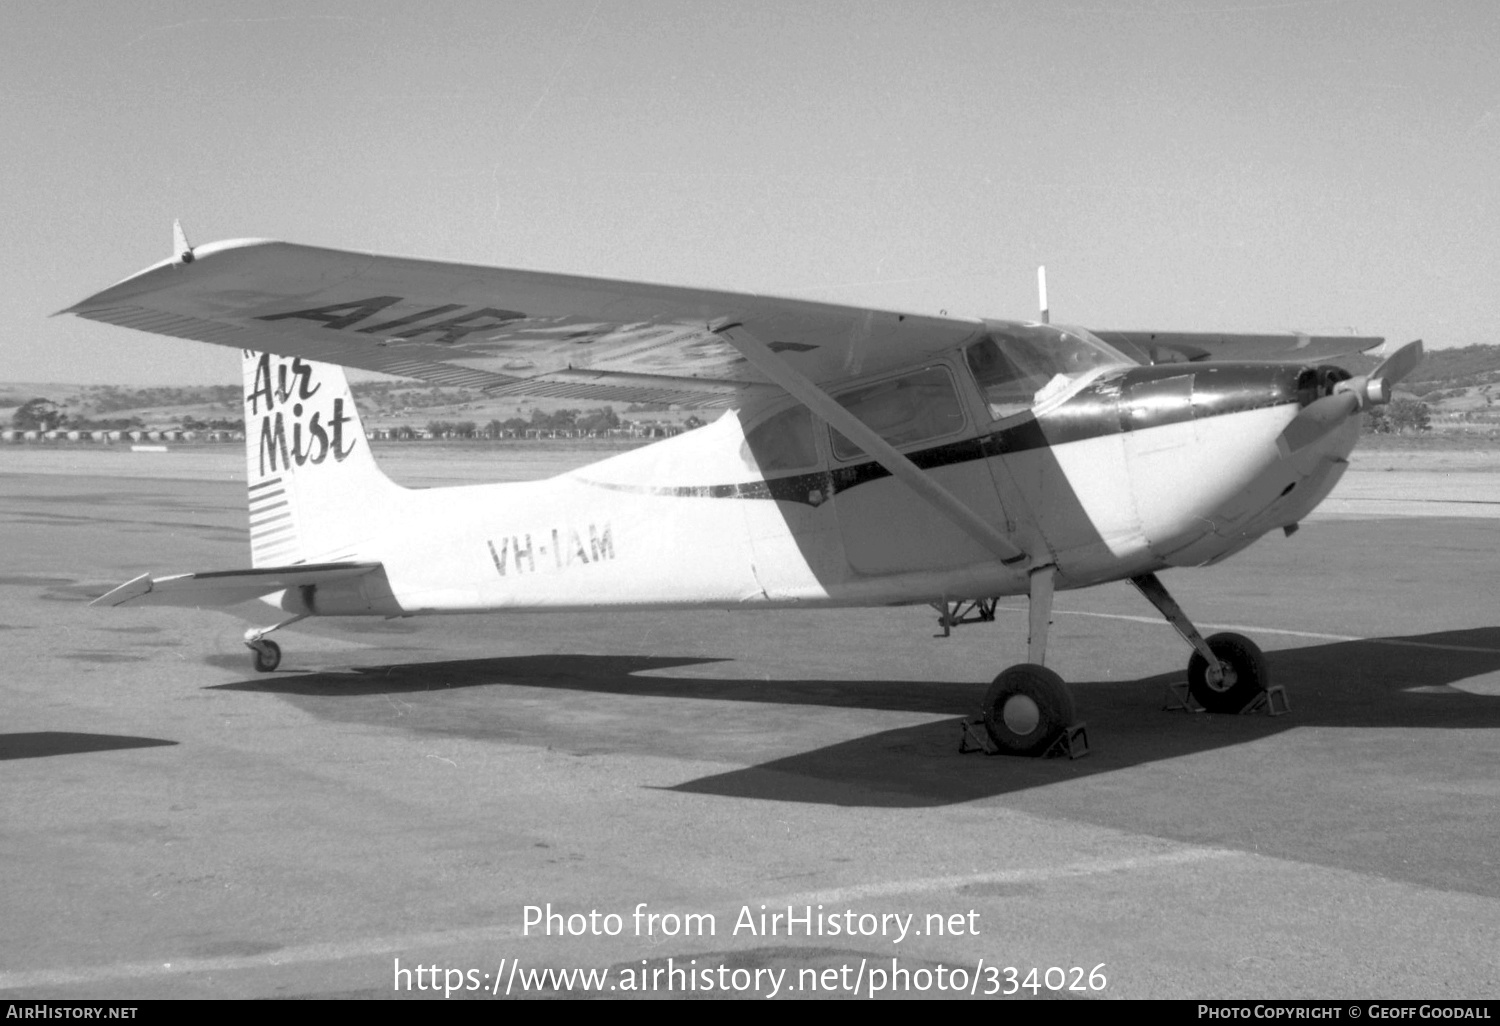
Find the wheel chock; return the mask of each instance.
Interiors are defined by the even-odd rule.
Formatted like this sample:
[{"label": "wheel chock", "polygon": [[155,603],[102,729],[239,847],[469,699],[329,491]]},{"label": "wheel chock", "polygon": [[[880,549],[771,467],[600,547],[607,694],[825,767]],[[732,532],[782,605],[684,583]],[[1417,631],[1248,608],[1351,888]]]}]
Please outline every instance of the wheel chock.
[{"label": "wheel chock", "polygon": [[[1041,758],[1053,758],[1065,755],[1075,760],[1089,754],[1090,750],[1085,722],[1079,721],[1060,732],[1050,746],[1042,753]],[[961,721],[960,754],[982,753],[989,756],[1002,754],[1001,749],[992,740],[982,717],[972,716]]]},{"label": "wheel chock", "polygon": [[1166,686],[1163,711],[1180,711],[1192,713],[1200,713],[1205,710],[1191,695],[1187,680],[1171,681]]},{"label": "wheel chock", "polygon": [[959,748],[959,754],[970,754],[978,752],[988,755],[996,755],[999,750],[990,736],[981,716],[965,717],[961,722],[961,736]]},{"label": "wheel chock", "polygon": [[1268,715],[1274,717],[1284,715],[1289,712],[1289,701],[1283,686],[1278,685],[1273,686],[1257,694],[1241,711],[1240,715],[1249,715],[1263,710]]},{"label": "wheel chock", "polygon": [[1052,744],[1043,754],[1042,758],[1053,758],[1065,755],[1073,761],[1090,753],[1085,721],[1080,721],[1071,725],[1059,734]]}]

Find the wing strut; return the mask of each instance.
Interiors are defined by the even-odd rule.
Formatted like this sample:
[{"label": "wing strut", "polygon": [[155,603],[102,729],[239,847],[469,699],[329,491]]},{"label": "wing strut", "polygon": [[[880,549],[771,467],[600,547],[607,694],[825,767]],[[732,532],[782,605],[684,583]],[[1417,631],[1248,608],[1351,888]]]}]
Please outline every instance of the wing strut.
[{"label": "wing strut", "polygon": [[810,380],[794,369],[739,323],[725,319],[712,322],[708,327],[742,354],[750,364],[806,406],[809,410],[856,444],[918,495],[1008,565],[1022,563],[1031,558],[999,531],[939,484]]}]

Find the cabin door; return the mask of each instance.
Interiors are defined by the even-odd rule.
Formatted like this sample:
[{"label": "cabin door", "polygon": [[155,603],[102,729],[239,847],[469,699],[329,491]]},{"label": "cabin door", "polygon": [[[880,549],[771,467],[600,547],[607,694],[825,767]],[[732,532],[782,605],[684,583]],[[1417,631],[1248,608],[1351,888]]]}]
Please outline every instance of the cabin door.
[{"label": "cabin door", "polygon": [[[835,505],[848,561],[855,571],[870,575],[946,569],[994,560],[994,554],[837,432],[831,430]],[[978,515],[1005,531],[1006,514],[958,393],[951,367],[935,365],[863,386],[837,396],[838,401],[897,448]]]}]

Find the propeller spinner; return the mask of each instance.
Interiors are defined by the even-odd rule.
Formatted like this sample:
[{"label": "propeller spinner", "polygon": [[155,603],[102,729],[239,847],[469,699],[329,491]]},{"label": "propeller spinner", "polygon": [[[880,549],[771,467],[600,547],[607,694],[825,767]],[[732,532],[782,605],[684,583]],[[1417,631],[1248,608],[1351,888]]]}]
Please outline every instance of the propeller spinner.
[{"label": "propeller spinner", "polygon": [[1395,384],[1407,376],[1421,361],[1423,354],[1422,340],[1416,340],[1403,346],[1380,363],[1370,374],[1353,377],[1335,384],[1331,394],[1316,400],[1304,408],[1285,429],[1278,440],[1278,447],[1285,456],[1297,451],[1338,427],[1345,419],[1357,411],[1390,402]]}]

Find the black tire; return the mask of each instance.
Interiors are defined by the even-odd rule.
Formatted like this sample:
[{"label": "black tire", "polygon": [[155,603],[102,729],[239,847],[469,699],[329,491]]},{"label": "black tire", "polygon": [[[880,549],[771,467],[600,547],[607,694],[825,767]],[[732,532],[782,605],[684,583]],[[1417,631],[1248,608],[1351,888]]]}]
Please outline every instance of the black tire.
[{"label": "black tire", "polygon": [[1206,639],[1208,645],[1226,668],[1225,680],[1217,686],[1210,684],[1207,673],[1207,661],[1195,650],[1187,669],[1189,693],[1208,712],[1238,714],[1269,686],[1269,671],[1264,655],[1250,639],[1235,633],[1219,633]]},{"label": "black tire", "polygon": [[1070,690],[1058,674],[1042,665],[1022,664],[1007,669],[996,678],[986,695],[982,711],[984,724],[995,745],[1006,754],[1041,756],[1075,720],[1074,705]]},{"label": "black tire", "polygon": [[270,672],[276,670],[281,660],[281,651],[279,645],[273,641],[262,640],[257,647],[252,649],[254,667],[259,672]]}]

